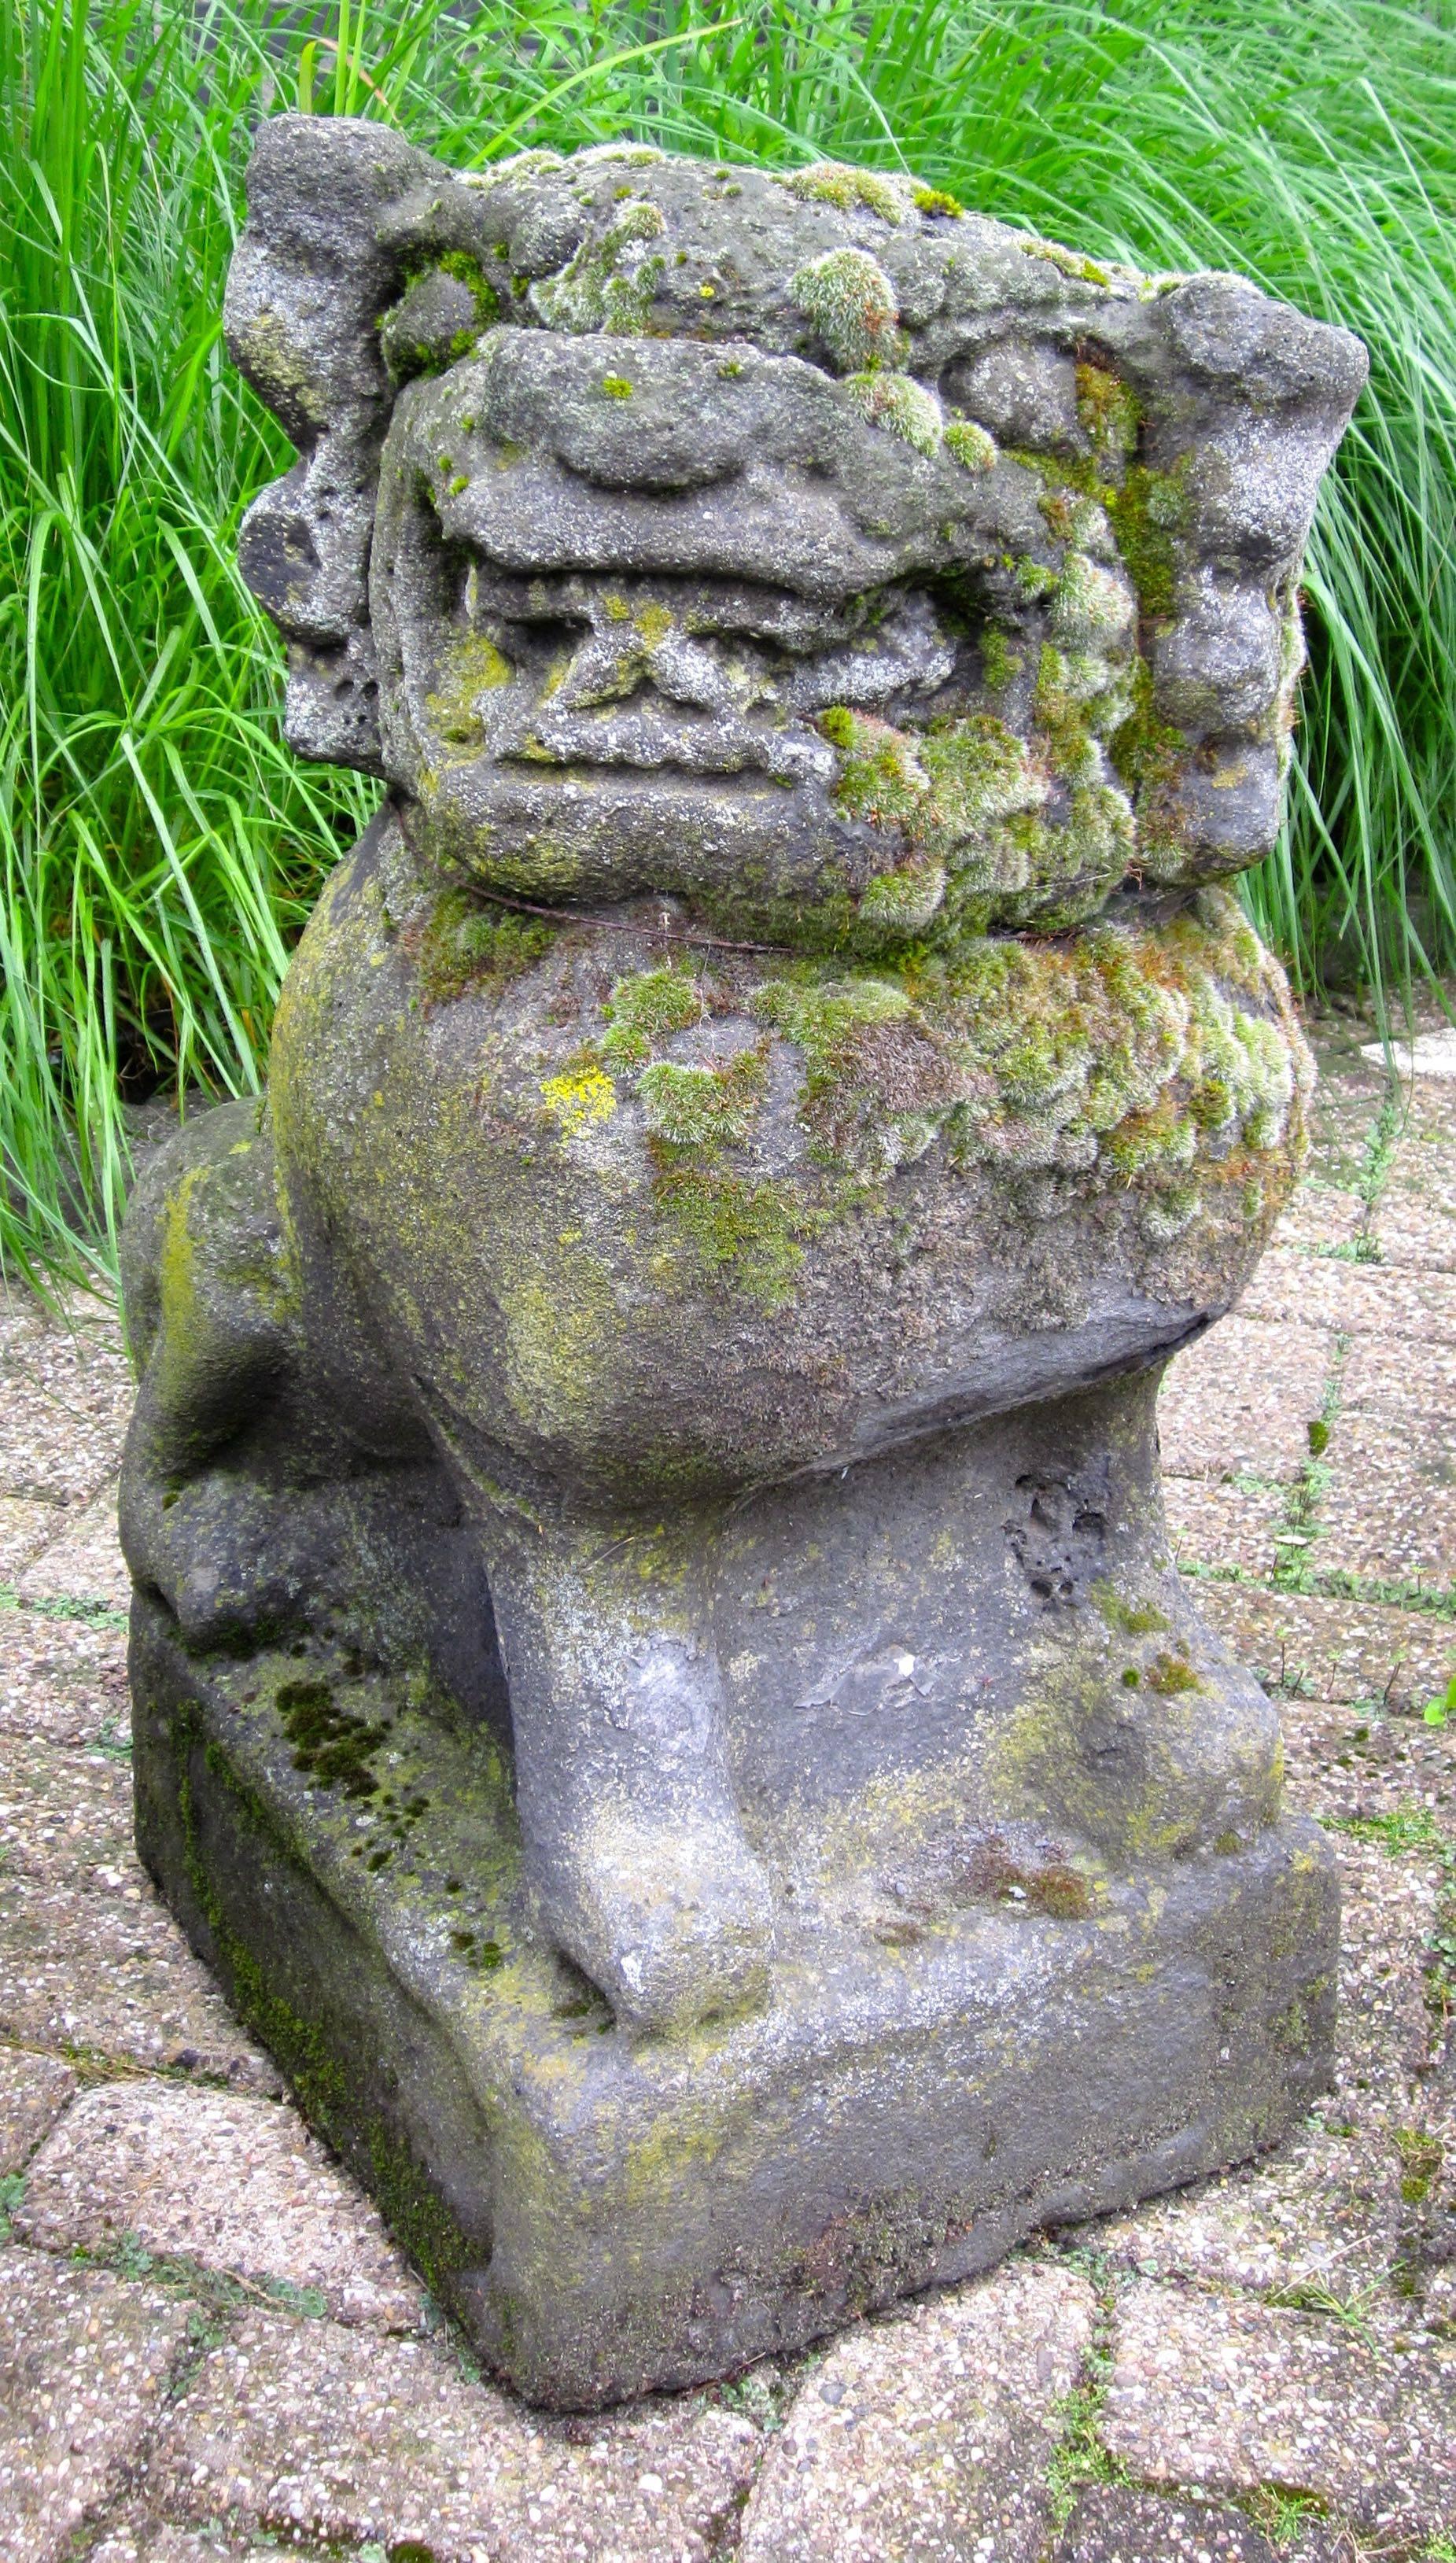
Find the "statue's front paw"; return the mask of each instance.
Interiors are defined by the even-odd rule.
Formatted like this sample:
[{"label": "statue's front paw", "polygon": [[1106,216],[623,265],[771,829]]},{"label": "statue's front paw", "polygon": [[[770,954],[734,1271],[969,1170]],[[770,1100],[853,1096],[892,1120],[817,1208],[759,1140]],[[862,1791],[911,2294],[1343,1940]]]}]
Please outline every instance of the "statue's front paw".
[{"label": "statue's front paw", "polygon": [[561,1945],[607,1996],[622,2025],[637,2030],[674,2031],[759,2005],[767,1995],[773,1948],[772,1903],[764,1871],[735,1825],[714,1820],[645,1826],[638,1817],[602,1814],[578,1840],[556,1853],[542,1886],[548,1924]]}]

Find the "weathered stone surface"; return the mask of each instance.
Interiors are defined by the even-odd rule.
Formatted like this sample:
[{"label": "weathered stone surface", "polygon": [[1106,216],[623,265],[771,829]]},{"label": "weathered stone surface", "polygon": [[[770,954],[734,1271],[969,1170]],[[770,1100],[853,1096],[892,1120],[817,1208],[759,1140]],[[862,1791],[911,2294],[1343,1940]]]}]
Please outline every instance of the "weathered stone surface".
[{"label": "weathered stone surface", "polygon": [[0,1844],[7,1854],[0,1875],[0,2037],[62,2052],[74,2048],[142,2064],[182,2066],[276,2088],[275,2070],[244,2035],[137,1864],[131,1838],[130,1772],[125,1762],[99,1753],[70,1752],[18,1740],[7,1743],[0,1775]]},{"label": "weathered stone surface", "polygon": [[1120,2298],[1116,2358],[1102,2426],[1107,2446],[1139,2478],[1228,2491],[1268,2484],[1326,2499],[1372,2526],[1430,2534],[1446,2527],[1456,2506],[1456,2447],[1450,2426],[1456,2387],[1456,2343],[1433,2344],[1418,2351],[1370,2350],[1348,2322],[1135,2280]]},{"label": "weathered stone surface", "polygon": [[[1327,2072],[1336,1907],[1324,1841],[1281,1816],[1278,1731],[1267,1700],[1211,1639],[1168,1560],[1152,1416],[1159,1365],[1232,1305],[1291,1191],[1305,1136],[1312,1071],[1287,986],[1224,884],[1273,845],[1301,659],[1297,571],[1320,481],[1365,374],[1360,344],[1224,276],[1154,282],[1029,239],[905,178],[841,168],[724,171],[625,145],[451,173],[375,122],[284,116],[261,131],[227,299],[229,346],[300,452],[241,529],[242,569],[290,642],[286,729],[300,751],[383,775],[388,796],[316,908],[279,1002],[266,1099],[188,1121],[141,1174],[123,1241],[128,1324],[142,1373],[119,1504],[133,1574],[138,1842],[190,1935],[490,2360],[543,2400],[584,2405],[782,2351],[925,2281],[970,2275],[1034,2227],[1113,2204],[1268,2141]],[[1249,1436],[1289,1476],[1296,1376]]]},{"label": "weathered stone surface", "polygon": [[[1210,2503],[1194,2505],[1119,2485],[1091,2485],[1082,2492],[1055,2551],[1054,2563],[1278,2563],[1277,2552],[1243,2511]],[[1329,2550],[1317,2529],[1313,2542],[1302,2531],[1299,2544],[1301,2563],[1322,2563]]]},{"label": "weathered stone surface", "polygon": [[1432,2077],[1440,2036],[1426,2001],[1425,1962],[1440,1873],[1429,1854],[1392,1855],[1377,1846],[1342,1841],[1344,1922],[1335,2089],[1272,2156],[1150,2205],[1101,2229],[1100,2248],[1148,2276],[1192,2278],[1224,2286],[1305,2291],[1388,2339],[1440,2314],[1430,2288],[1442,2262],[1425,2247],[1445,2236],[1448,2218],[1446,2156],[1456,2174],[1456,2106]]},{"label": "weathered stone surface", "polygon": [[1335,1184],[1306,1179],[1281,1217],[1275,1235],[1277,1243],[1287,1250],[1319,1255],[1350,1254],[1365,1231],[1366,1217],[1365,1206],[1359,1194]]},{"label": "weathered stone surface", "polygon": [[122,1611],[129,1600],[130,1580],[119,1546],[116,1528],[116,1488],[111,1483],[79,1514],[68,1514],[64,1528],[17,1578],[17,1590],[22,1603],[76,1601]]},{"label": "weathered stone surface", "polygon": [[11,2246],[0,2254],[0,2555],[5,2563],[46,2563],[73,2552],[75,2532],[105,2505],[159,2406],[163,2385],[186,2333],[186,2309],[157,2289],[61,2263]]},{"label": "weathered stone surface", "polygon": [[[911,2284],[967,2275],[1036,2225],[1096,2212],[1265,2143],[1305,2107],[1327,2072],[1334,1935],[1329,1857],[1315,1829],[1263,1824],[1144,1877],[1107,1863],[1089,1887],[1040,1835],[1001,1834],[992,1871],[851,1872],[835,1899],[803,1872],[798,1935],[779,1940],[773,2005],[718,2039],[646,2041],[625,2033],[540,1940],[503,1808],[457,1738],[394,1700],[385,1771],[412,1821],[324,1804],[291,1750],[275,1704],[294,1658],[181,1663],[159,1612],[137,1609],[134,1649],[141,1839],[196,1939],[293,2076],[318,2124],[387,2202],[435,2287],[537,2400],[581,2403],[788,2349]],[[799,2134],[806,2075],[824,2099],[813,2145]],[[919,2175],[910,2199],[886,2175],[907,2144]],[[349,1713],[377,1724],[367,1687]],[[831,1931],[834,2005],[824,2002]]]},{"label": "weathered stone surface", "polygon": [[[1437,1835],[1448,1812],[1456,1813],[1456,1738],[1449,1724],[1434,1726],[1422,1716],[1384,1714],[1378,1702],[1366,1699],[1349,1707],[1293,1697],[1282,1704],[1287,1776],[1291,1801],[1340,1825],[1395,1818]],[[1439,1705],[1445,1705],[1446,1678],[1441,1680]],[[1419,1697],[1430,1698],[1422,1684]]]},{"label": "weathered stone surface", "polygon": [[1177,1357],[1167,1372],[1159,1403],[1159,1433],[1163,1468],[1169,1476],[1220,1479],[1235,1467],[1285,1481],[1296,1478],[1309,1461],[1309,1424],[1319,1417],[1331,1367],[1333,1338],[1325,1331],[1311,1326],[1267,1324],[1233,1316]]},{"label": "weathered stone surface", "polygon": [[414,2328],[422,2318],[422,2290],[383,2233],[377,2214],[326,2161],[291,2109],[252,2095],[149,2078],[93,2089],[77,2102],[31,2163],[15,2229],[21,2240],[56,2251],[105,2247],[127,2233],[153,2254],[184,2257],[214,2270],[318,2290],[335,2318],[389,2328]]},{"label": "weathered stone surface", "polygon": [[324,2541],[427,2544],[437,2563],[702,2563],[723,2544],[759,2456],[759,2433],[747,2419],[698,2398],[645,2406],[633,2416],[565,2426],[544,2424],[489,2387],[466,2383],[442,2353],[424,2342],[384,2341],[322,2321],[295,2323],[259,2313],[208,2358],[155,2444],[139,2486],[149,2507],[178,2522],[211,2520]]},{"label": "weathered stone surface", "polygon": [[56,2058],[28,2049],[0,2046],[0,2176],[15,2171],[28,2157],[66,2106],[78,2086],[73,2068]]},{"label": "weathered stone surface", "polygon": [[42,1739],[58,1745],[83,1745],[104,1740],[119,1750],[128,1737],[130,1717],[124,1629],[103,1623],[58,1617],[28,1609],[0,1610],[0,1735]]},{"label": "weathered stone surface", "polygon": [[1395,1265],[1414,1265],[1450,1273],[1456,1270],[1456,1092],[1449,1084],[1430,1084],[1418,1080],[1405,1093],[1406,1111],[1403,1130],[1372,1223],[1382,1261]]},{"label": "weathered stone surface", "polygon": [[975,2284],[934,2297],[912,2313],[850,2330],[804,2381],[783,2430],[771,2442],[744,2519],[740,2551],[746,2563],[944,2563],[975,2554],[995,2555],[998,2563],[1040,2563],[1052,2510],[1047,2467],[1064,2426],[1060,2403],[1080,2381],[1097,2309],[1087,2282],[1064,2265],[1017,2261]]},{"label": "weathered stone surface", "polygon": [[1456,1407],[1456,1339],[1435,1326],[1423,1342],[1418,1362],[1412,1362],[1407,1343],[1397,1336],[1364,1333],[1353,1338],[1340,1372],[1340,1423],[1357,1413],[1382,1421],[1421,1425],[1436,1425]]}]

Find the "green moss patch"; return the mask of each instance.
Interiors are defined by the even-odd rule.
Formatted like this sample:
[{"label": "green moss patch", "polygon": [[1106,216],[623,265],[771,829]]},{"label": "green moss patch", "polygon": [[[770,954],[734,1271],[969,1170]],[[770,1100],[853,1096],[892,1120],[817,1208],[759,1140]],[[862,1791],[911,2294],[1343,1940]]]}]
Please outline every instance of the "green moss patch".
[{"label": "green moss patch", "polygon": [[622,1067],[644,1066],[656,1045],[675,1032],[689,1028],[702,1020],[706,1005],[698,982],[691,970],[675,963],[625,976],[614,985],[605,1008],[607,1027],[602,1043],[603,1053]]},{"label": "green moss patch", "polygon": [[429,1004],[449,1004],[470,993],[497,991],[537,963],[553,945],[557,929],[548,921],[482,902],[462,887],[451,887],[438,895],[419,941],[421,986]]}]

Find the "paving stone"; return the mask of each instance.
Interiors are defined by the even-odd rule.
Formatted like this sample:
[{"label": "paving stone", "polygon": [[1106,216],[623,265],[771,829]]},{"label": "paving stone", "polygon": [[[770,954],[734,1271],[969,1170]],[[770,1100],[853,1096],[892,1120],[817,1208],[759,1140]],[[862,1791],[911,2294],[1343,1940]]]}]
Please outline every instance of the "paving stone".
[{"label": "paving stone", "polygon": [[59,1617],[27,1608],[0,1610],[0,1735],[43,1738],[59,1745],[84,1745],[103,1739],[118,1752],[129,1736],[130,1708],[124,1630],[101,1622]]},{"label": "paving stone", "polygon": [[[1170,2500],[1125,2485],[1092,2485],[1082,2492],[1054,2552],[1053,2563],[1278,2563],[1276,2552],[1243,2511],[1218,2505]],[[1320,2563],[1320,2541],[1300,2538],[1298,2563]]]},{"label": "paving stone", "polygon": [[54,1502],[0,1493],[0,1582],[11,1583],[58,1533],[58,1525],[64,1526],[68,1514]]},{"label": "paving stone", "polygon": [[1367,2524],[1432,2533],[1456,2518],[1456,2343],[1371,2352],[1348,2323],[1135,2278],[1121,2295],[1114,2369],[1103,2417],[1103,2438],[1110,2452],[1142,2479],[1233,2491],[1266,2484],[1327,2499]]},{"label": "paving stone", "polygon": [[1274,1241],[1280,1248],[1310,1254],[1352,1248],[1365,1226],[1365,1205],[1359,1193],[1315,1177],[1302,1183],[1277,1225]]},{"label": "paving stone", "polygon": [[270,2091],[281,2087],[276,2070],[234,2021],[216,1988],[156,1896],[131,1848],[130,1766],[101,1752],[64,1751],[42,1742],[6,1738],[0,1767],[0,2036],[62,2053],[73,2049],[149,2066],[182,2065]]},{"label": "paving stone", "polygon": [[781,2434],[773,2440],[744,2519],[742,2563],[937,2563],[975,2554],[1001,2563],[1034,2563],[1044,2549],[1052,2501],[1045,2468],[1064,2425],[1057,2404],[1077,2383],[1095,2321],[1095,2301],[1086,2282],[1062,2263],[1016,2260],[983,2279],[840,2337],[803,2385]]},{"label": "paving stone", "polygon": [[1379,1702],[1386,1710],[1421,1709],[1456,1673],[1456,1623],[1433,1612],[1274,1590],[1250,1583],[1210,1580],[1198,1586],[1197,1608],[1231,1650],[1270,1689],[1302,1693],[1327,1702]]},{"label": "paving stone", "polygon": [[1303,1255],[1275,1245],[1264,1257],[1237,1307],[1246,1318],[1299,1323],[1355,1334],[1377,1333],[1428,1340],[1456,1341],[1456,1275],[1344,1261],[1339,1258]]},{"label": "paving stone", "polygon": [[1456,1585],[1456,1415],[1420,1421],[1354,1410],[1340,1413],[1327,1452],[1331,1479],[1319,1505],[1319,1537],[1309,1556],[1318,1569],[1438,1591]]},{"label": "paving stone", "polygon": [[1335,1429],[1350,1413],[1361,1412],[1386,1419],[1407,1419],[1420,1423],[1456,1413],[1456,1334],[1447,1340],[1433,1334],[1422,1344],[1418,1357],[1412,1358],[1409,1340],[1365,1334],[1352,1339],[1340,1373],[1340,1407]]},{"label": "paving stone", "polygon": [[1159,1400],[1158,1417],[1163,1468],[1171,1476],[1220,1479],[1239,1469],[1286,1480],[1296,1478],[1309,1460],[1309,1424],[1319,1416],[1331,1368],[1333,1339],[1327,1331],[1299,1324],[1264,1324],[1233,1314],[1210,1329],[1170,1364]]},{"label": "paving stone", "polygon": [[78,1513],[68,1513],[61,1535],[47,1545],[17,1579],[17,1591],[23,1602],[59,1599],[84,1601],[121,1612],[129,1608],[131,1585],[116,1531],[116,1487],[109,1482],[98,1497]]},{"label": "paving stone", "polygon": [[0,2563],[41,2563],[71,2552],[75,2530],[112,2494],[159,2403],[167,2372],[186,2333],[186,2309],[156,2289],[10,2247],[0,2254]]},{"label": "paving stone", "polygon": [[61,2114],[77,2088],[78,2077],[70,2066],[58,2059],[23,2048],[0,2047],[0,2175],[11,2173],[20,2167]]},{"label": "paving stone", "polygon": [[1415,1267],[1456,1275],[1456,1199],[1433,1199],[1427,1190],[1412,1191],[1399,1184],[1381,1196],[1371,1227],[1382,1265]]},{"label": "paving stone", "polygon": [[722,2550],[761,2453],[761,2435],[746,2418],[703,2396],[669,2398],[590,2421],[545,2422],[498,2390],[464,2380],[441,2351],[425,2341],[388,2339],[321,2320],[299,2322],[259,2312],[210,2355],[156,2438],[136,2492],[154,2513],[180,2522],[224,2521],[233,2534],[250,2526],[338,2543],[422,2541],[440,2563],[697,2563]]},{"label": "paving stone", "polygon": [[135,2515],[113,2519],[102,2539],[89,2550],[85,2563],[258,2563],[261,2549],[250,2540],[240,2543],[210,2529],[181,2528]]},{"label": "paving stone", "polygon": [[113,1310],[76,1306],[67,1325],[35,1313],[0,1341],[0,1494],[85,1503],[114,1475],[136,1391]]},{"label": "paving stone", "polygon": [[1230,1569],[1255,1576],[1272,1574],[1282,1552],[1275,1542],[1283,1520],[1286,1496],[1279,1485],[1264,1486],[1206,1480],[1166,1475],[1162,1483],[1172,1551],[1176,1561],[1184,1567]]},{"label": "paving stone", "polygon": [[1405,1822],[1431,1823],[1456,1841],[1456,1727],[1432,1728],[1416,1717],[1388,1717],[1369,1707],[1284,1697],[1279,1702],[1285,1745],[1286,1788],[1293,1804],[1322,1818],[1342,1822],[1398,1816]]},{"label": "paving stone", "polygon": [[[1413,1040],[1395,1042],[1392,1053],[1395,1072],[1403,1080],[1427,1079],[1456,1080],[1456,1030],[1444,1023],[1439,1029],[1417,1034]],[[1362,1056],[1371,1062],[1384,1062],[1384,1051],[1379,1043],[1363,1047]]]},{"label": "paving stone", "polygon": [[424,2290],[390,2242],[373,2204],[333,2165],[292,2108],[247,2094],[147,2078],[93,2088],[76,2103],[35,2157],[14,2222],[19,2239],[56,2251],[98,2246],[128,2232],[153,2254],[184,2257],[245,2278],[272,2278],[318,2290],[339,2320],[411,2329],[424,2318]]}]

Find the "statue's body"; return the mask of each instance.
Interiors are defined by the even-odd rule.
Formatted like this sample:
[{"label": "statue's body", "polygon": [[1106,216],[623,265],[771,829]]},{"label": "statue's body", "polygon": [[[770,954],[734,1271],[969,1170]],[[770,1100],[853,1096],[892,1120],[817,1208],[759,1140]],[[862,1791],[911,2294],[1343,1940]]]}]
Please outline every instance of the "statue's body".
[{"label": "statue's body", "polygon": [[244,527],[244,567],[291,642],[288,732],[300,751],[387,775],[391,797],[320,902],[283,989],[266,1112],[231,1106],[187,1130],[143,1188],[127,1232],[127,1311],[144,1374],[122,1504],[134,1577],[140,1839],[193,1933],[490,2353],[547,2400],[584,2401],[719,2369],[910,2285],[983,2264],[1021,2231],[1186,2177],[1275,2135],[1327,2070],[1335,1911],[1319,1841],[1282,1817],[1274,1715],[1191,1613],[1165,1551],[1152,1409],[1160,1366],[1243,1285],[1294,1179],[1309,1071],[1282,979],[1222,885],[1272,844],[1301,655],[1295,581],[1317,484],[1364,376],[1359,345],[1223,277],[1150,283],[979,220],[913,184],[827,166],[788,178],[617,149],[455,177],[375,126],[286,118],[263,132],[228,308],[233,352],[303,453]]}]

